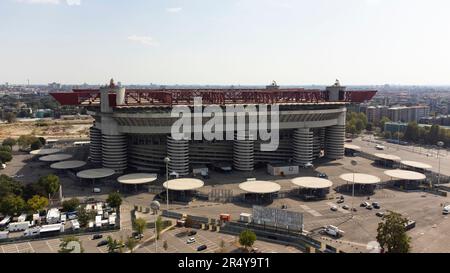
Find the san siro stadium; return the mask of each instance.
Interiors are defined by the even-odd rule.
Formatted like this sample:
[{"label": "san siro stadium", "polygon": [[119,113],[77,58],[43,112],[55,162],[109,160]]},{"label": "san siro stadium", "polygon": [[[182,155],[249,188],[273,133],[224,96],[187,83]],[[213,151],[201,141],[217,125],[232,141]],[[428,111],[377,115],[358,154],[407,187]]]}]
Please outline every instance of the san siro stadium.
[{"label": "san siro stadium", "polygon": [[[346,113],[348,104],[365,102],[373,98],[377,91],[350,91],[337,82],[323,90],[317,90],[298,88],[281,88],[275,84],[259,89],[228,88],[206,89],[163,88],[157,89],[128,89],[115,85],[113,81],[108,85],[97,89],[76,89],[68,93],[50,93],[62,105],[73,105],[86,107],[88,112],[96,121],[90,129],[90,161],[102,167],[112,169],[119,173],[130,171],[162,172],[166,168],[164,158],[170,157],[169,170],[183,176],[189,175],[193,166],[211,164],[227,164],[237,171],[253,171],[256,166],[263,164],[282,164],[287,162],[300,165],[311,163],[320,158],[338,159],[344,156]],[[269,105],[277,105],[279,109],[279,145],[275,151],[264,151],[260,149],[261,140],[241,139],[236,137],[231,140],[175,140],[171,134],[171,127],[178,118],[170,116],[173,108],[180,106],[194,107],[194,98],[201,98],[203,106],[216,105],[224,109],[228,106]],[[209,118],[203,118],[203,123],[207,122]],[[237,134],[235,127],[233,134]]]}]

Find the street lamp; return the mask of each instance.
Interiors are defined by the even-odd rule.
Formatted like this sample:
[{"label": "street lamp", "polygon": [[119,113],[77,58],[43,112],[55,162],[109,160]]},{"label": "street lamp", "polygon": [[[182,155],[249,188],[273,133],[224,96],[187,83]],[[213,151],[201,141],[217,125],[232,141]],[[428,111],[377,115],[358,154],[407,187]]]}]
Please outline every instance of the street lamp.
[{"label": "street lamp", "polygon": [[352,217],[353,219],[354,207],[354,201],[355,185],[355,166],[357,165],[357,161],[356,160],[352,160],[351,163],[353,167],[352,169],[353,171],[353,177],[352,192],[352,196],[351,209]]},{"label": "street lamp", "polygon": [[438,185],[440,185],[440,179],[441,175],[440,166],[440,149],[444,146],[444,142],[440,141],[437,143],[438,149]]},{"label": "street lamp", "polygon": [[169,157],[165,157],[164,160],[164,161],[166,165],[166,184],[167,182],[166,189],[166,196],[167,208],[165,209],[169,210],[169,165],[170,161],[171,161]]}]

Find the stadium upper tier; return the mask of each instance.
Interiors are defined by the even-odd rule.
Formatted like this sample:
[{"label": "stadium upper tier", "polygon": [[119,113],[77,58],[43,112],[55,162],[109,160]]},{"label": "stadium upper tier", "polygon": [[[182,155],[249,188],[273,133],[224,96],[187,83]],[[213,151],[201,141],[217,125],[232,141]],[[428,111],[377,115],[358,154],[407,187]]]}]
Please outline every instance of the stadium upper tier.
[{"label": "stadium upper tier", "polygon": [[[281,89],[268,87],[259,89],[242,89],[238,88],[218,89],[126,89],[123,99],[117,100],[118,93],[112,92],[108,93],[109,105],[112,107],[147,106],[165,106],[169,107],[175,105],[193,105],[195,97],[201,97],[203,105],[252,104],[288,104],[311,103],[359,103],[371,100],[375,95],[377,91],[339,91],[339,98],[330,98],[329,90],[317,90],[297,88],[293,88]],[[54,98],[63,105],[94,106],[99,106],[100,102],[101,92],[97,89],[76,89],[72,92],[66,93],[50,93]]]}]

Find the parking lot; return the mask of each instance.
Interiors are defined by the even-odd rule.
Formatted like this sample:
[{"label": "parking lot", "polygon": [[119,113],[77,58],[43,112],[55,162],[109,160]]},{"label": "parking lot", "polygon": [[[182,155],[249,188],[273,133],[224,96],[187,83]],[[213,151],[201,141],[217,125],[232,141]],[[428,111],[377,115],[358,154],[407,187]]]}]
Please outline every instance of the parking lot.
[{"label": "parking lot", "polygon": [[[155,243],[145,244],[135,252],[140,253],[155,253],[156,251],[159,253],[198,253],[197,248],[202,245],[206,245],[207,249],[200,252],[201,253],[213,253],[221,251],[221,242],[224,241],[225,249],[229,251],[236,248],[235,244],[238,240],[236,236],[209,231],[199,230],[195,230],[198,234],[191,236],[186,235],[188,229],[182,228],[178,228],[166,232],[158,242],[157,251]],[[254,245],[255,248],[264,253],[300,253],[300,250],[291,246],[286,246],[281,244],[277,244],[261,241],[256,241]],[[197,240],[195,242],[188,244],[187,240],[193,237]],[[163,242],[167,240],[167,251],[163,247]]]}]

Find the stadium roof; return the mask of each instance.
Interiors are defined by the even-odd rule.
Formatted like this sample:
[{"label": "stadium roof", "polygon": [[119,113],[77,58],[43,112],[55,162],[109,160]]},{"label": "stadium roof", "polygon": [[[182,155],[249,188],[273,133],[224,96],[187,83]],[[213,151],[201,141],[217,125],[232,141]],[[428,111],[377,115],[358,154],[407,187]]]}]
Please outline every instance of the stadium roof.
[{"label": "stadium roof", "polygon": [[61,149],[41,149],[37,150],[34,150],[29,153],[32,155],[43,155],[41,156],[49,155],[57,153],[61,151]]},{"label": "stadium roof", "polygon": [[350,144],[346,144],[344,145],[345,149],[355,150],[356,151],[361,151],[361,147],[356,145]]},{"label": "stadium roof", "polygon": [[424,163],[412,161],[401,161],[401,164],[406,166],[419,169],[428,170],[432,169],[432,166]]},{"label": "stadium roof", "polygon": [[379,153],[375,153],[377,154],[373,154],[380,159],[392,161],[400,161],[401,159],[400,157],[393,155]]}]

